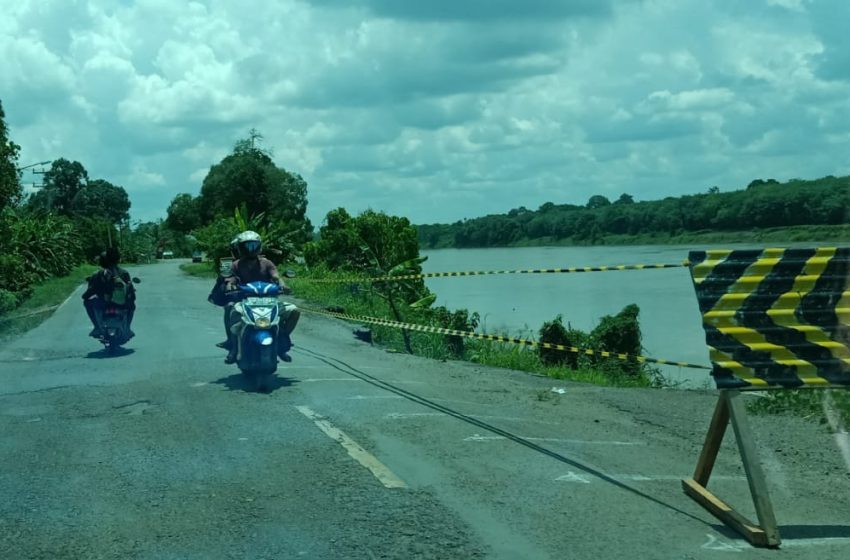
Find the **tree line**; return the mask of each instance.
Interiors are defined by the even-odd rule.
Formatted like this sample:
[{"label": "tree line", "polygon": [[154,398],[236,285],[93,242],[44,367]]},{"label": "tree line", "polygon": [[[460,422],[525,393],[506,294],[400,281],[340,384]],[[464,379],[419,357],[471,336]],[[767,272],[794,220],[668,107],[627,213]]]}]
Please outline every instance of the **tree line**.
[{"label": "tree line", "polygon": [[807,225],[835,225],[847,223],[850,218],[850,177],[827,176],[816,180],[793,179],[783,183],[773,179],[755,179],[745,189],[723,193],[715,186],[704,193],[665,198],[661,200],[636,202],[630,194],[623,194],[613,202],[603,195],[594,195],[583,205],[545,203],[535,210],[520,207],[503,214],[497,214],[445,224],[418,225],[418,238],[422,248],[455,247],[485,247],[506,246],[528,242],[573,242],[581,244],[602,243],[609,236],[673,236],[685,233],[750,230],[754,228],[768,228]]}]

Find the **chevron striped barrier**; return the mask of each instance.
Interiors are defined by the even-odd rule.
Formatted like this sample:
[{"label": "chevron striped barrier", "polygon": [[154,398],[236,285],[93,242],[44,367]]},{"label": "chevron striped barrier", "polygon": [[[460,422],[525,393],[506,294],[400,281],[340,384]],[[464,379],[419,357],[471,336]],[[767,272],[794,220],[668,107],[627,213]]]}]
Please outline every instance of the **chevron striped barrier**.
[{"label": "chevron striped barrier", "polygon": [[[825,248],[692,251],[688,259],[709,348],[713,376],[720,394],[693,478],[682,481],[684,491],[697,502],[756,546],[778,547],[781,539],[763,471],[740,391],[804,388],[850,387],[850,354],[848,330],[850,323],[850,248]],[[733,427],[738,448],[746,473],[758,523],[752,522],[711,493],[707,487],[724,435],[730,422]]]},{"label": "chevron striped barrier", "polygon": [[820,248],[816,249],[780,249],[690,252],[690,266],[713,366],[713,375],[718,388],[761,389],[778,387],[793,388],[808,386],[850,386],[850,353],[848,331],[850,323],[850,249]]}]

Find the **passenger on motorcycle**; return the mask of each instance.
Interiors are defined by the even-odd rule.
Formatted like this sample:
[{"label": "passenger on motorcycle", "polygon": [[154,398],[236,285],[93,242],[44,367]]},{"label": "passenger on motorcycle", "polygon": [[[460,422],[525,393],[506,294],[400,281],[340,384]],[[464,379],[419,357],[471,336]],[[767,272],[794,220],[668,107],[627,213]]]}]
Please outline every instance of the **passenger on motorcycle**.
[{"label": "passenger on motorcycle", "polygon": [[[135,290],[129,273],[124,269],[118,266],[120,262],[120,254],[117,248],[111,247],[101,253],[99,260],[100,270],[89,278],[87,289],[82,295],[85,308],[94,328],[88,335],[98,339],[104,335],[102,324],[103,311],[107,301],[127,309],[127,322],[128,328],[132,322],[135,309]],[[133,338],[134,334],[131,329],[128,334],[129,338]]]},{"label": "passenger on motorcycle", "polygon": [[[280,284],[283,294],[289,294],[293,292],[281,279],[273,262],[259,255],[262,249],[262,239],[258,233],[251,231],[245,231],[236,237],[239,258],[232,263],[230,274],[225,280],[229,289],[238,289],[238,285],[259,281]],[[277,338],[278,344],[278,355],[283,361],[290,362],[291,358],[288,353],[292,345],[290,336],[294,329],[300,317],[300,312],[295,305],[288,304],[281,304],[281,322]],[[230,364],[236,361],[238,350],[237,340],[241,337],[243,325],[239,312],[230,304],[229,319],[230,323],[228,331],[230,348],[224,363]]]}]

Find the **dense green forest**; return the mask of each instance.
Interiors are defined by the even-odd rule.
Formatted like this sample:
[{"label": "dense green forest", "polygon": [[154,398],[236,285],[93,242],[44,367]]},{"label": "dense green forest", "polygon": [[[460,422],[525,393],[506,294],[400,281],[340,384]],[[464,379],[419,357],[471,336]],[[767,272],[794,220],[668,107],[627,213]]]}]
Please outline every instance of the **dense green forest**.
[{"label": "dense green forest", "polygon": [[[700,234],[712,234],[719,239],[723,233],[797,226],[837,226],[850,222],[850,177],[827,176],[816,180],[793,179],[783,184],[773,179],[752,181],[744,190],[721,192],[714,186],[705,193],[666,198],[662,200],[635,202],[632,196],[624,194],[613,202],[601,195],[593,195],[584,206],[548,202],[536,210],[521,207],[504,214],[490,215],[449,224],[418,225],[419,242],[423,248],[456,247],[460,248],[544,244],[592,244],[641,242],[651,240],[699,239]],[[809,239],[824,234],[825,227],[811,228]],[[806,228],[797,227],[797,238],[787,240],[805,240]],[[833,233],[847,233],[844,229],[835,228]]]}]

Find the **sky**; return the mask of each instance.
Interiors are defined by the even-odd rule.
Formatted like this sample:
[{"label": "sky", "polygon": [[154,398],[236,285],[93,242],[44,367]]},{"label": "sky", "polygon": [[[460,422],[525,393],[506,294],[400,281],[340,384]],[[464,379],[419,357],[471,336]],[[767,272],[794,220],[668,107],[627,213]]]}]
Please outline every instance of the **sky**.
[{"label": "sky", "polygon": [[178,192],[198,193],[207,171],[256,127],[278,166],[303,176],[308,184],[309,218],[319,225],[328,211],[341,205],[354,213],[370,208],[408,217],[415,223],[442,223],[551,202],[581,204],[596,193],[615,199],[625,191],[640,201],[703,191],[715,185],[726,191],[743,187],[754,178],[813,178],[850,173],[850,3],[845,0],[471,0],[214,0],[190,2],[167,0],[0,0],[0,94],[13,140],[22,146],[21,165],[63,157],[82,162],[91,175],[123,186],[131,196],[133,219],[159,219]]}]

